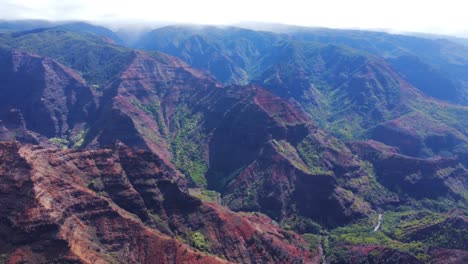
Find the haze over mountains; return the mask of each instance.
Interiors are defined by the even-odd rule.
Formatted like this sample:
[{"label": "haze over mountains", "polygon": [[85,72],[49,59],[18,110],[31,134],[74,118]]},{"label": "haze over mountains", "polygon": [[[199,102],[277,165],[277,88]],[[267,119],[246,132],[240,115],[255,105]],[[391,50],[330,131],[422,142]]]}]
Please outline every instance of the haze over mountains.
[{"label": "haze over mountains", "polygon": [[[11,21],[0,23],[0,208],[0,259],[8,263],[220,263],[463,263],[468,261],[467,239],[468,131],[468,48],[462,39],[400,35],[379,32],[292,27],[276,32],[230,27],[171,25],[154,29],[132,38],[103,27],[80,22],[57,24],[41,21]],[[381,212],[383,217],[380,231],[372,232]]]}]

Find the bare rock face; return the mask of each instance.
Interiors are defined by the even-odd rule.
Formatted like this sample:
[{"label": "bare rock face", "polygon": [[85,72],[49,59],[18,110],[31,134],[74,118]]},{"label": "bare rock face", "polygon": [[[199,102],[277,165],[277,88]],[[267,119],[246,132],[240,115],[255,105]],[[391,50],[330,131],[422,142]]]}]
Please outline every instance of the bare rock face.
[{"label": "bare rock face", "polygon": [[[163,54],[150,55],[137,51],[133,51],[133,59],[120,74],[97,92],[86,85],[77,73],[49,59],[23,52],[4,51],[1,75],[6,86],[2,86],[9,100],[0,101],[2,125],[0,132],[0,139],[44,145],[50,144],[47,138],[69,139],[64,144],[69,147],[75,146],[101,148],[111,145],[117,140],[134,148],[152,150],[172,171],[176,168],[193,183],[196,178],[207,179],[202,183],[226,194],[225,202],[232,208],[238,210],[259,210],[280,221],[298,212],[303,216],[312,218],[319,222],[323,219],[336,219],[326,225],[343,223],[356,216],[362,216],[370,211],[370,205],[360,197],[352,195],[347,186],[340,186],[337,179],[343,177],[359,178],[364,175],[347,147],[314,126],[308,117],[289,103],[257,86],[241,86],[224,87],[205,73],[195,70],[179,60]],[[240,190],[258,192],[258,197],[253,199]],[[272,179],[277,179],[280,187],[275,192],[267,191],[277,183]],[[310,158],[309,154],[315,155],[321,151],[325,152],[320,159]],[[295,210],[288,209],[290,203],[298,204]],[[249,171],[254,180],[249,181],[246,175]],[[312,195],[305,195],[309,189],[314,190]],[[132,203],[128,208],[141,208]],[[269,166],[277,160],[277,165]]]},{"label": "bare rock face", "polygon": [[16,141],[38,145],[44,144],[47,146],[48,142],[47,138],[40,134],[34,132],[26,128],[26,123],[22,114],[20,110],[15,108],[10,109],[10,110],[3,114],[3,116],[0,120],[0,141]]},{"label": "bare rock face", "polygon": [[[334,225],[347,222],[353,217],[362,216],[371,211],[370,206],[360,195],[354,196],[349,190],[349,186],[340,186],[338,178],[358,178],[366,175],[360,167],[359,160],[355,159],[348,148],[330,135],[314,126],[309,118],[290,103],[257,86],[236,86],[224,87],[202,72],[193,69],[175,58],[162,54],[153,57],[141,52],[134,52],[134,59],[129,65],[105,90],[100,104],[99,117],[87,136],[85,145],[92,147],[106,146],[117,140],[136,148],[148,149],[159,155],[168,165],[176,168],[189,179],[191,184],[211,188],[223,193],[227,205],[232,209],[246,211],[258,210],[280,221],[298,212],[302,215],[328,225]],[[249,196],[247,192],[256,193],[257,198]],[[297,210],[290,206],[297,203]],[[336,219],[328,223],[326,219]]]},{"label": "bare rock face", "polygon": [[[69,130],[73,130],[87,121],[94,110],[95,104],[91,90],[78,74],[49,58],[42,57],[25,52],[1,50],[0,55],[0,79],[2,96],[0,100],[0,117],[7,127],[23,127],[49,138],[64,136]],[[17,118],[13,117],[12,112],[17,113]]]},{"label": "bare rock face", "polygon": [[369,204],[357,195],[352,195],[347,185],[339,183],[345,179],[355,179],[365,176],[358,161],[346,146],[316,126],[301,112],[284,100],[257,86],[229,87],[213,95],[209,104],[211,107],[206,114],[211,122],[207,124],[207,131],[213,131],[209,143],[209,161],[210,167],[207,173],[207,179],[210,186],[225,194],[224,200],[232,209],[246,211],[261,211],[278,221],[284,221],[295,214],[331,226],[344,223],[353,217],[363,216],[371,210]]},{"label": "bare rock face", "polygon": [[449,249],[437,248],[439,249],[435,249],[431,252],[434,259],[433,263],[443,263],[450,264],[467,263],[468,261],[468,252],[465,250],[461,250]]},{"label": "bare rock face", "polygon": [[209,90],[218,88],[221,86],[211,78],[204,74],[191,68],[186,64],[179,60],[164,54],[158,54],[156,59],[142,52],[135,51],[131,62],[106,88],[102,98],[101,107],[97,121],[92,127],[89,137],[90,145],[101,146],[112,144],[115,140],[119,140],[130,146],[149,149],[168,161],[172,158],[169,151],[168,140],[173,129],[171,125],[174,113],[178,107],[200,98]]},{"label": "bare rock face", "polygon": [[[327,246],[326,231],[368,216],[375,211],[396,209],[399,205],[418,206],[428,204],[429,210],[466,204],[468,150],[465,115],[466,107],[454,106],[429,98],[406,81],[381,58],[331,45],[282,44],[264,43],[268,54],[252,49],[243,67],[234,66],[235,58],[215,50],[201,37],[194,37],[183,50],[198,50],[200,62],[188,61],[193,64],[210,64],[207,68],[225,84],[169,55],[132,50],[82,35],[69,35],[65,29],[41,30],[46,35],[30,35],[52,44],[60,36],[74,43],[75,49],[43,45],[41,49],[28,49],[54,58],[73,68],[67,68],[50,58],[0,48],[0,142],[0,161],[0,263],[79,263],[318,263],[323,256],[315,235]],[[421,225],[411,230],[402,242],[417,241],[430,246],[423,257],[455,263],[465,261],[466,217],[452,216],[441,222]],[[416,256],[380,244],[366,245],[340,243],[338,247],[349,253],[350,259],[339,259],[344,255],[330,256],[331,263],[420,263]],[[221,204],[205,202],[189,194],[193,187],[202,192],[217,191],[216,196]],[[295,233],[280,229],[280,225],[304,234],[309,244]],[[373,139],[345,144],[331,133],[346,140]],[[226,85],[231,82],[244,84],[253,80],[254,85]],[[327,258],[334,252],[324,248]],[[90,53],[81,57],[83,48]],[[74,150],[56,149],[56,145]],[[9,45],[12,49],[28,47]],[[437,201],[433,206],[424,200]],[[89,86],[80,76],[93,83]]]},{"label": "bare rock face", "polygon": [[270,219],[261,216],[236,214],[216,204],[205,203],[183,192],[184,182],[158,157],[150,152],[133,150],[119,143],[112,149],[86,150],[59,150],[15,143],[0,143],[0,253],[7,258],[7,263],[160,263],[222,263],[226,262],[259,263],[317,263],[320,257],[311,253],[305,241],[296,234],[282,230],[271,223]]}]

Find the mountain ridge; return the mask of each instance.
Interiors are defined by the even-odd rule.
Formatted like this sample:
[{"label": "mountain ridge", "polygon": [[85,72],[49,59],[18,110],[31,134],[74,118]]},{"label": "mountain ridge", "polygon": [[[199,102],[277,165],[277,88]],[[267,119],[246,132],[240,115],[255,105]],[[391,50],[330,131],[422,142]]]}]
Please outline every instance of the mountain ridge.
[{"label": "mountain ridge", "polygon": [[[72,262],[129,261],[154,262],[156,257],[146,252],[153,251],[166,257],[167,262],[199,261],[216,263],[226,261],[249,263],[317,263],[324,259],[332,263],[352,263],[365,259],[376,262],[395,257],[415,263],[438,261],[452,251],[467,252],[460,244],[465,224],[468,145],[466,107],[435,99],[413,85],[385,57],[342,45],[278,39],[269,33],[225,28],[210,28],[214,36],[197,36],[185,44],[184,49],[195,43],[209,60],[221,58],[235,78],[221,80],[214,71],[194,68],[190,63],[164,53],[136,50],[111,43],[102,36],[64,29],[53,28],[0,34],[0,71],[1,91],[9,96],[0,101],[0,131],[1,149],[0,165],[5,196],[0,196],[1,204],[9,204],[17,184],[30,184],[19,192],[29,193],[31,200],[10,204],[0,223],[0,233],[14,234],[15,241],[0,240],[0,254],[6,254],[13,264],[24,258],[30,262],[55,259]],[[44,239],[32,240],[15,228],[38,231]],[[384,212],[381,230],[373,232],[373,217]],[[77,228],[88,235],[77,241],[72,234]],[[216,44],[224,34],[233,39],[233,43]],[[447,234],[462,234],[452,244],[446,241]],[[82,226],[64,224],[71,219],[80,219]],[[64,204],[68,211],[50,209],[55,204]],[[43,194],[29,192],[27,188],[39,188]],[[49,251],[50,245],[60,245],[59,251]],[[57,215],[66,215],[61,221],[51,221]],[[128,225],[141,233],[126,232]],[[248,71],[255,77],[245,83]],[[15,216],[25,213],[24,222]],[[33,181],[21,180],[31,174]],[[177,41],[177,35],[165,40]],[[265,44],[256,48],[256,40]],[[433,237],[427,230],[437,230]],[[73,200],[73,194],[84,199]],[[99,219],[95,224],[88,217]],[[136,240],[149,242],[132,244]]]}]

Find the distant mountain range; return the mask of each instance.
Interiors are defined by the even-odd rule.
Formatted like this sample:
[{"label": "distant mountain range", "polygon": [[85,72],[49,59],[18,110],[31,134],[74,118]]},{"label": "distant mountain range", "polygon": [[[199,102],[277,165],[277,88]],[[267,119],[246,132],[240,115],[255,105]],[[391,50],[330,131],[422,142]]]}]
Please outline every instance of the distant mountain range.
[{"label": "distant mountain range", "polygon": [[[0,22],[0,223],[0,259],[8,263],[322,263],[463,263],[468,260],[467,234],[468,137],[468,47],[459,40],[417,36],[407,36],[376,32],[288,27],[279,32],[253,30],[235,27],[191,26],[166,26],[144,33],[130,44],[125,37],[103,27],[80,22],[56,24],[43,21]],[[378,231],[372,232],[382,212],[382,224]]]}]

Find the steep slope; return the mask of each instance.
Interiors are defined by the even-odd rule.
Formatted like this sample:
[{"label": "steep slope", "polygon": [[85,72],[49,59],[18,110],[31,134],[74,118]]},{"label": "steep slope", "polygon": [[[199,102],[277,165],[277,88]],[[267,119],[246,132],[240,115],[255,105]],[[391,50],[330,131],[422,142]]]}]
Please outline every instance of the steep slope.
[{"label": "steep slope", "polygon": [[8,32],[19,31],[34,31],[39,29],[43,29],[58,28],[84,34],[92,34],[107,38],[110,42],[114,42],[118,44],[123,44],[123,41],[111,30],[105,27],[100,26],[92,24],[86,22],[78,21],[73,22],[69,21],[62,22],[58,21],[53,22],[44,20],[0,20],[0,31]]},{"label": "steep slope", "polygon": [[387,59],[400,75],[410,83],[428,95],[445,101],[466,104],[466,99],[463,99],[466,88],[463,88],[460,82],[450,76],[437,68],[437,66],[426,63],[420,58],[416,56],[407,54],[409,55],[402,55],[395,58],[389,58]]},{"label": "steep slope", "polygon": [[[283,220],[297,212],[288,210],[290,203],[304,203],[301,215],[331,225],[348,221],[355,215],[362,215],[370,211],[370,207],[362,198],[352,196],[350,191],[345,191],[338,182],[338,178],[346,177],[357,178],[364,177],[365,173],[346,146],[313,126],[308,118],[288,103],[259,87],[232,87],[224,88],[207,76],[190,68],[186,64],[162,54],[158,58],[136,51],[134,60],[116,81],[106,88],[103,96],[109,100],[102,104],[98,121],[86,136],[85,146],[102,146],[120,140],[131,146],[150,149],[161,156],[168,164],[173,163],[190,181],[192,186],[213,188],[222,193],[228,205],[237,210],[259,210],[278,220]],[[297,187],[304,182],[289,177],[289,173],[300,175],[306,182],[303,186],[317,186],[317,195],[324,198],[323,205],[313,196],[305,196]],[[266,180],[278,170],[282,172],[276,176],[286,186],[274,194],[266,192],[274,179]],[[250,169],[255,175],[255,181],[246,181],[243,177]],[[254,199],[244,193],[252,189],[259,196]],[[375,192],[378,184],[370,181],[370,193]],[[307,207],[315,203],[318,209],[312,213]],[[356,203],[354,209],[346,209],[346,205]],[[318,208],[330,208],[321,215]],[[307,182],[308,177],[315,177],[317,181]],[[323,159],[312,154],[322,152]],[[327,184],[327,188],[320,189],[321,183]],[[257,164],[264,167],[249,169]],[[298,154],[297,148],[304,148]]]},{"label": "steep slope", "polygon": [[309,118],[286,101],[256,86],[240,87],[234,86],[225,88],[205,74],[192,69],[184,63],[167,55],[132,52],[133,59],[125,70],[99,92],[99,108],[87,125],[68,137],[73,142],[65,142],[68,146],[97,147],[108,146],[118,139],[131,147],[149,149],[158,154],[169,167],[175,167],[189,180],[192,187],[209,187],[222,193],[224,202],[235,210],[260,211],[284,223],[294,222],[298,229],[307,230],[310,220],[329,226],[346,223],[355,217],[362,217],[373,209],[398,201],[395,195],[383,188],[373,175],[360,160],[355,158],[348,148],[325,132],[315,127]]},{"label": "steep slope", "polygon": [[[132,52],[133,60],[121,74],[102,91],[97,121],[91,119],[87,125],[67,138],[74,138],[77,133],[81,138],[71,144],[77,146],[103,146],[111,144],[116,140],[120,140],[131,146],[150,149],[161,156],[170,167],[172,162],[197,185],[202,186],[206,184],[221,189],[225,188],[216,177],[207,184],[204,173],[214,174],[220,169],[226,177],[252,162],[261,151],[265,144],[272,145],[269,138],[271,133],[279,140],[299,141],[308,134],[305,126],[308,121],[304,116],[281,100],[257,88],[241,88],[233,87],[227,92],[222,91],[219,84],[203,74],[190,68],[186,64],[165,55],[150,56],[140,52]],[[252,146],[226,146],[225,124],[231,123],[232,114],[225,118],[219,113],[228,113],[230,108],[234,115],[238,109],[231,109],[230,104],[236,105],[240,100],[252,105],[239,120],[249,126],[253,121],[251,114],[258,113],[258,135],[252,133],[252,141],[259,140],[259,143]],[[279,211],[268,213],[282,220],[288,214],[284,210],[290,195],[286,193]],[[42,131],[37,131],[49,137],[63,137],[72,129],[64,128],[58,133],[50,135]],[[233,129],[233,138],[244,138],[247,131]],[[332,199],[337,206],[332,213],[342,214],[343,205],[334,198]],[[336,180],[331,179],[327,192],[335,193]],[[223,161],[229,157],[231,151],[235,151],[234,162],[227,164]],[[268,122],[277,128],[269,131]],[[290,160],[284,159],[284,166],[289,166]],[[62,87],[57,87],[59,93],[67,90]],[[28,115],[25,119],[26,126],[31,119]],[[89,89],[81,81],[83,91]],[[275,149],[270,155],[276,155],[279,150]],[[220,132],[214,135],[209,133],[216,130]],[[279,104],[281,108],[275,109],[274,104]],[[79,98],[86,102],[86,95]],[[56,94],[59,100],[65,96]],[[286,127],[283,122],[291,122]],[[213,154],[222,151],[221,155]],[[240,207],[236,209],[251,209]],[[72,75],[72,71],[65,69]]]},{"label": "steep slope", "polygon": [[[398,147],[403,147],[402,152],[408,151],[401,144],[409,140],[408,144],[421,145],[420,147],[409,146],[410,150],[407,154],[418,156],[429,156],[439,154],[443,151],[450,152],[467,152],[467,119],[463,117],[467,114],[468,107],[447,104],[436,100],[423,94],[396,73],[387,62],[380,58],[357,51],[335,46],[297,43],[292,45],[287,43],[280,46],[277,54],[266,60],[271,66],[256,81],[281,96],[299,105],[323,127],[348,140],[356,138],[373,138]],[[406,130],[409,135],[408,140],[400,140],[398,132],[396,137],[390,137],[382,132],[391,123],[398,127],[398,131]],[[427,143],[420,144],[418,141]]]},{"label": "steep slope", "polygon": [[468,153],[468,144],[466,127],[468,126],[465,116],[467,109],[449,106],[445,106],[435,103],[431,104],[426,101],[425,107],[428,112],[414,111],[395,119],[380,124],[366,131],[366,136],[384,143],[398,148],[404,154],[417,157],[448,156],[458,155],[462,157]]},{"label": "steep slope", "polygon": [[[285,101],[258,87],[233,87],[219,91],[223,96],[213,95],[215,102],[208,104],[213,106],[212,111],[222,118],[213,130],[213,134],[209,149],[209,168],[207,172],[208,185],[225,194],[224,201],[232,208],[238,210],[261,211],[278,220],[287,221],[291,216],[296,215],[311,219],[325,225],[332,225],[345,222],[354,217],[368,213],[370,209],[368,204],[360,197],[352,195],[342,188],[350,188],[339,183],[340,179],[364,177],[359,161],[355,160],[347,148],[337,140],[313,126],[308,118]],[[373,192],[374,185],[368,191]],[[353,204],[352,209],[347,209]]]},{"label": "steep slope", "polygon": [[247,84],[251,79],[251,72],[255,69],[257,62],[265,53],[269,52],[271,46],[279,37],[267,32],[257,32],[250,30],[231,27],[224,28],[196,26],[192,27],[176,26],[168,26],[154,30],[143,35],[134,45],[134,47],[145,50],[160,51],[180,58],[196,68],[207,70],[212,74],[220,81],[224,83]]},{"label": "steep slope", "polygon": [[[339,31],[291,27],[279,34],[252,31],[235,28],[179,27],[166,27],[154,31],[142,38],[141,48],[168,52],[187,61],[193,66],[209,71],[221,82],[232,82],[232,80],[211,69],[209,65],[217,56],[201,56],[193,47],[201,47],[205,51],[215,51],[229,61],[229,68],[238,68],[246,73],[246,80],[259,84],[303,109],[322,127],[347,140],[370,136],[365,130],[370,129],[384,122],[399,118],[407,114],[421,118],[418,123],[424,122],[437,123],[450,129],[454,128],[459,131],[451,133],[462,134],[466,139],[466,131],[452,121],[466,114],[466,107],[452,106],[437,101],[427,96],[466,105],[466,81],[461,73],[467,64],[466,48],[447,41],[360,31]],[[437,146],[414,152],[422,156],[436,155],[446,146]],[[456,148],[466,148],[466,140],[458,141]],[[203,39],[198,45],[193,44],[193,38]],[[239,45],[241,41],[249,43],[248,46]],[[431,105],[433,109],[427,109],[424,105]],[[198,57],[203,63],[196,62]],[[241,60],[233,58],[243,56]],[[412,130],[417,131],[416,126]]]},{"label": "steep slope", "polygon": [[[147,50],[158,50],[183,59],[193,66],[210,71],[219,80],[223,82],[250,80],[265,70],[259,61],[265,56],[273,56],[277,52],[272,46],[280,42],[319,43],[330,45],[345,46],[381,57],[389,62],[395,70],[414,86],[430,96],[451,102],[466,105],[468,101],[466,72],[468,65],[468,49],[464,46],[446,39],[408,36],[366,31],[321,29],[287,26],[267,28],[268,32],[229,27],[222,28],[208,27],[168,26],[150,32],[143,36],[135,46]],[[220,69],[235,69],[237,71],[221,70],[211,66],[229,65]],[[243,78],[236,78],[237,72],[243,72]],[[224,63],[217,64],[218,58],[223,58]],[[214,54],[218,56],[208,56]]]},{"label": "steep slope", "polygon": [[65,65],[77,71],[89,84],[98,89],[125,68],[131,59],[131,50],[121,46],[110,43],[109,37],[88,33],[88,29],[81,29],[80,25],[72,24],[51,28],[43,28],[0,34],[0,44],[4,45],[16,50],[21,50],[31,52],[43,56],[52,58]]},{"label": "steep slope", "polygon": [[104,88],[99,117],[86,138],[86,144],[105,146],[116,140],[120,140],[126,144],[141,148],[149,148],[167,160],[171,160],[170,145],[174,133],[178,130],[173,124],[177,109],[181,109],[188,104],[198,100],[204,96],[212,89],[218,89],[221,85],[202,73],[192,69],[181,61],[164,54],[157,54],[153,56],[135,50],[132,54],[133,58],[131,62],[114,81]]},{"label": "steep slope", "polygon": [[7,129],[27,129],[48,138],[74,136],[80,132],[92,118],[97,105],[92,91],[76,73],[53,60],[24,52],[0,49],[0,77],[2,97],[0,99],[0,118]]},{"label": "steep slope", "polygon": [[[426,93],[437,98],[460,104],[467,105],[467,79],[464,73],[468,68],[468,48],[464,46],[443,38],[428,38],[391,34],[379,32],[374,32],[351,30],[336,30],[290,27],[287,31],[292,38],[304,41],[311,41],[330,44],[343,45],[375,54],[389,60],[398,72],[407,77],[411,84],[417,87]],[[446,79],[443,87],[433,87],[434,83],[428,85],[427,80],[437,81],[441,77]],[[414,69],[414,64],[408,63],[408,59],[418,63],[418,69]],[[447,82],[447,76],[451,81]]]},{"label": "steep slope", "polygon": [[425,197],[434,199],[452,197],[462,205],[467,203],[466,190],[468,186],[467,178],[468,172],[464,166],[463,161],[459,158],[442,158],[442,157],[426,159],[414,158],[400,154],[396,148],[390,147],[378,142],[373,141],[353,142],[351,147],[355,153],[365,160],[369,161],[373,166],[379,181],[385,186],[391,190],[398,192],[400,196],[419,198]]},{"label": "steep slope", "polygon": [[[216,57],[213,52],[228,60],[229,68],[239,68],[249,76],[242,83],[251,79],[304,110],[322,127],[333,132],[336,136],[348,140],[362,137],[378,139],[372,132],[387,127],[383,122],[397,119],[407,114],[413,120],[417,117],[415,124],[425,122],[436,123],[438,127],[445,127],[450,135],[458,134],[455,139],[432,140],[433,135],[411,135],[431,142],[427,144],[413,143],[422,145],[421,150],[412,150],[415,156],[429,156],[444,153],[453,154],[450,148],[463,149],[456,153],[464,153],[467,148],[465,125],[458,125],[456,121],[466,114],[466,107],[452,106],[435,101],[427,97],[410,84],[413,77],[421,79],[425,83],[417,84],[440,94],[450,94],[441,90],[442,84],[445,89],[454,78],[434,73],[431,67],[423,63],[423,59],[417,59],[418,67],[411,67],[423,70],[425,74],[408,72],[397,74],[392,68],[396,62],[393,57],[387,59],[370,55],[367,53],[338,46],[314,44],[305,41],[307,33],[300,41],[284,40],[285,36],[232,28],[225,29],[210,27],[190,28],[182,27],[167,27],[156,30],[147,36],[143,44],[148,48],[155,47],[183,58],[199,67],[206,69],[211,60]],[[121,74],[133,60],[133,55],[131,50],[109,44],[95,35],[90,35],[57,29],[43,29],[35,31],[5,34],[2,37],[4,43],[54,57],[76,70],[83,73],[84,78],[91,84],[96,93],[102,93],[105,87],[111,79]],[[227,77],[230,81],[211,71],[214,76],[227,82],[235,81],[236,77]],[[202,38],[204,43],[195,45],[190,38]],[[410,131],[419,131],[417,127],[409,126]],[[85,48],[88,57],[80,55]],[[427,109],[426,105],[432,105],[431,109]],[[203,51],[195,51],[195,47]],[[408,64],[404,60],[401,64]]]},{"label": "steep slope", "polygon": [[347,139],[354,137],[363,129],[370,127],[401,113],[408,111],[402,104],[400,99],[407,97],[405,84],[385,63],[378,58],[369,56],[358,51],[336,46],[286,42],[279,45],[275,54],[267,55],[265,59],[266,70],[254,80],[275,93],[298,104],[318,122],[328,129]]},{"label": "steep slope", "polygon": [[[93,263],[127,263],[131,262],[148,263],[224,263],[228,261],[248,263],[290,263],[296,261],[302,263],[318,263],[318,258],[307,249],[307,244],[297,235],[282,230],[270,224],[270,220],[264,217],[238,215],[214,204],[207,204],[181,191],[183,184],[170,168],[164,165],[158,157],[148,152],[132,150],[120,144],[113,149],[103,149],[91,151],[62,151],[2,142],[1,147],[1,218],[0,231],[3,235],[0,241],[2,257],[6,254],[8,263],[29,262]],[[219,255],[214,257],[208,254]]]},{"label": "steep slope", "polygon": [[[0,103],[0,140],[17,141],[41,145],[35,146],[1,143],[0,184],[0,262],[6,258],[13,262],[138,262],[145,263],[164,262],[318,263],[323,251],[329,263],[437,261],[454,252],[459,255],[449,261],[462,261],[467,250],[463,246],[466,217],[457,209],[466,210],[468,139],[467,108],[437,100],[427,95],[442,97],[440,85],[455,85],[453,77],[434,69],[424,59],[402,52],[390,57],[337,45],[314,43],[289,36],[235,29],[168,27],[155,32],[148,45],[155,41],[203,68],[225,83],[255,82],[247,86],[221,84],[207,72],[196,70],[180,60],[158,52],[148,53],[114,45],[107,39],[90,32],[59,28],[1,34],[0,43],[54,57],[49,58],[7,48],[0,48],[0,77],[2,96]],[[375,216],[384,212],[381,231],[373,232]],[[408,62],[423,73],[397,70],[396,63],[405,66]],[[301,233],[305,240],[293,233],[282,230],[278,225]],[[204,202],[188,194],[211,198],[211,202]],[[415,80],[424,84],[428,90],[414,87]],[[235,214],[219,204],[244,212]],[[414,209],[430,210],[412,215]],[[53,145],[74,150],[58,150]],[[459,96],[451,91],[447,97]]]}]

